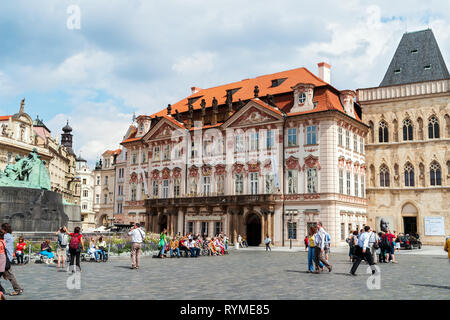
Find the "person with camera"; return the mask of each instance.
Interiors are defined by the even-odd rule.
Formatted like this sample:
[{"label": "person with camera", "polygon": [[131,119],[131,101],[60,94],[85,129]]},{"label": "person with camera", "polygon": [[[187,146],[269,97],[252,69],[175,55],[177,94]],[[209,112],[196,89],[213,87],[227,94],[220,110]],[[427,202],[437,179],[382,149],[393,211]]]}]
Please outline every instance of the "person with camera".
[{"label": "person with camera", "polygon": [[67,227],[63,226],[56,232],[57,238],[58,236],[56,252],[57,258],[57,268],[60,268],[60,265],[64,270],[65,268],[67,252],[67,248],[69,243],[69,237]]},{"label": "person with camera", "polygon": [[140,228],[140,224],[139,223],[135,223],[131,230],[131,231],[127,234],[131,236],[131,265],[132,263],[131,269],[139,269],[140,257],[141,245],[145,239],[145,232]]}]

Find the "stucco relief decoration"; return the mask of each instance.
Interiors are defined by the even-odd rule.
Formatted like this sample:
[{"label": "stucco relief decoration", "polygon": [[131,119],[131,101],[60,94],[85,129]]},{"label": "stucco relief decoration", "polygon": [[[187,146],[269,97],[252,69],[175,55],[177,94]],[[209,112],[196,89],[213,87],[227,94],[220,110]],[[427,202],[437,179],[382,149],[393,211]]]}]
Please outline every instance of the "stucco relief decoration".
[{"label": "stucco relief decoration", "polygon": [[170,175],[170,170],[168,168],[164,168],[162,171],[162,178],[165,179],[169,179]]},{"label": "stucco relief decoration", "polygon": [[344,167],[345,159],[345,157],[344,156],[340,156],[338,159],[338,167]]},{"label": "stucco relief decoration", "polygon": [[138,182],[141,183],[144,181],[142,174],[141,172],[138,176],[139,177]]},{"label": "stucco relief decoration", "polygon": [[235,173],[239,174],[243,172],[245,172],[244,166],[243,164],[235,163],[233,166],[232,173],[235,174]]},{"label": "stucco relief decoration", "polygon": [[208,165],[205,165],[201,167],[202,175],[205,176],[211,176],[212,171],[212,167]]},{"label": "stucco relief decoration", "polygon": [[363,173],[365,173],[367,168],[365,164],[361,164],[360,167],[360,171]]},{"label": "stucco relief decoration", "polygon": [[198,167],[194,166],[193,166],[189,168],[189,177],[198,177]]},{"label": "stucco relief decoration", "polygon": [[138,181],[138,177],[136,173],[134,172],[131,174],[130,181],[128,182],[133,183],[137,183]]},{"label": "stucco relief decoration", "polygon": [[172,131],[170,127],[167,125],[166,125],[157,130],[157,131],[153,136],[152,138],[157,138],[170,136]]},{"label": "stucco relief decoration", "polygon": [[351,169],[352,161],[351,159],[346,159],[345,162],[347,168],[350,169]]},{"label": "stucco relief decoration", "polygon": [[292,156],[290,156],[286,161],[286,165],[289,170],[300,169],[299,159]]},{"label": "stucco relief decoration", "polygon": [[260,165],[259,161],[257,162],[252,162],[247,163],[249,173],[250,172],[259,172],[260,170]]},{"label": "stucco relief decoration", "polygon": [[224,175],[226,174],[226,167],[224,165],[220,165],[220,164],[215,167],[215,176]]},{"label": "stucco relief decoration", "polygon": [[159,178],[159,170],[153,170],[152,173],[152,179],[154,180],[158,180]]},{"label": "stucco relief decoration", "polygon": [[310,155],[304,159],[305,162],[302,169],[305,170],[305,168],[316,168],[319,170],[321,170],[321,165],[320,167],[319,159],[318,158],[313,156],[314,155]]},{"label": "stucco relief decoration", "polygon": [[177,167],[173,169],[172,172],[173,178],[180,178],[181,176],[181,169]]},{"label": "stucco relief decoration", "polygon": [[263,168],[266,170],[271,170],[272,168],[272,164],[271,159],[267,159],[264,163]]},{"label": "stucco relief decoration", "polygon": [[258,124],[262,122],[264,122],[276,120],[275,118],[263,113],[257,109],[256,108],[252,108],[249,110],[242,116],[238,119],[237,124],[241,125],[248,124]]}]

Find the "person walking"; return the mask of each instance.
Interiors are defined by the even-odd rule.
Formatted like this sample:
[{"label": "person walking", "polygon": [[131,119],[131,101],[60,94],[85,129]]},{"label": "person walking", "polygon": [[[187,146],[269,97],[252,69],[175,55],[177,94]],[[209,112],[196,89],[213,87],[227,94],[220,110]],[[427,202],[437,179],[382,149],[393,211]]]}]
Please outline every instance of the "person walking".
[{"label": "person walking", "polygon": [[[10,223],[3,223],[1,226],[1,230],[4,234],[4,238],[6,253],[6,260],[7,258],[10,265],[13,261],[14,247],[14,238],[12,235],[12,229]],[[18,283],[15,276],[12,271],[11,267],[3,272],[3,277],[5,280],[9,280],[12,286],[14,291],[9,295],[13,296],[23,294],[23,289]]]},{"label": "person walking", "polygon": [[135,223],[132,229],[132,230],[127,234],[131,236],[131,269],[139,269],[140,257],[141,245],[145,239],[145,232],[140,228],[140,224],[139,223]]},{"label": "person walking", "polygon": [[371,233],[370,235],[370,230],[371,230],[370,226],[365,226],[364,228],[364,232],[361,233],[359,238],[358,240],[358,244],[355,249],[356,259],[350,271],[350,275],[356,276],[356,271],[363,258],[368,262],[372,270],[372,274],[374,274],[375,270],[373,266],[374,264],[371,252],[370,251],[370,247],[369,240]]},{"label": "person walking", "polygon": [[317,231],[314,239],[315,247],[315,269],[316,267],[315,273],[320,273],[319,268],[320,262],[322,262],[328,269],[330,273],[332,270],[332,265],[327,262],[324,257],[325,242],[326,236],[326,232],[321,222],[320,221],[316,223],[318,231]]},{"label": "person walking", "polygon": [[[6,244],[4,240],[4,232],[0,230],[0,278],[2,277],[7,268],[7,263]],[[0,300],[5,300],[4,294],[6,293],[0,282]]]},{"label": "person walking", "polygon": [[69,242],[69,239],[68,232],[65,226],[59,229],[56,233],[57,237],[58,237],[56,253],[57,257],[57,268],[63,267],[61,269],[65,269],[67,251],[67,247]]},{"label": "person walking", "polygon": [[[315,245],[314,238],[317,231],[317,229],[313,226],[311,226],[308,231],[308,236],[307,234],[308,242],[308,257],[307,255],[308,261],[308,270],[307,272],[313,273],[314,271],[314,267],[313,262],[315,262]],[[320,261],[319,264],[320,269],[323,269],[324,266]]]},{"label": "person walking", "polygon": [[244,246],[242,242],[242,238],[240,234],[239,233],[237,240],[240,248],[244,248]]},{"label": "person walking", "polygon": [[159,246],[161,247],[160,252],[160,258],[165,258],[165,254],[164,256],[166,246],[167,244],[167,230],[168,229],[164,228],[160,235],[160,239]]},{"label": "person walking", "polygon": [[[308,241],[308,235],[306,235],[304,239],[305,251],[309,251],[309,247],[308,243],[309,239]],[[308,231],[309,233],[309,230]]]},{"label": "person walking", "polygon": [[270,248],[271,241],[271,237],[270,239],[269,234],[266,234],[266,239],[265,237],[264,243],[266,246],[266,252],[269,251],[271,251],[271,246]]},{"label": "person walking", "polygon": [[77,272],[76,271],[73,266],[74,266],[74,262],[75,262],[79,272],[81,272],[80,259],[80,255],[82,251],[85,252],[84,239],[80,231],[80,226],[79,228],[78,226],[74,228],[74,232],[70,234],[71,238],[69,244],[69,253],[70,255],[69,272],[71,268],[73,272]]},{"label": "person walking", "polygon": [[372,261],[375,263],[375,252],[378,247],[377,235],[375,231],[371,230],[369,234],[369,246],[372,257]]}]

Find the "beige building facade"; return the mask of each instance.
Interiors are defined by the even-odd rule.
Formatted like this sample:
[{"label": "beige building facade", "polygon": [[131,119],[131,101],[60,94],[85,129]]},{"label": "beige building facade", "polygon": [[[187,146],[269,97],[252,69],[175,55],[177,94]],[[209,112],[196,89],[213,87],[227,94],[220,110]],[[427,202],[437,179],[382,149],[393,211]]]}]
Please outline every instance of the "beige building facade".
[{"label": "beige building facade", "polygon": [[[368,208],[368,224],[380,230],[381,219],[388,223],[391,231],[408,234],[418,233],[423,244],[441,245],[450,231],[450,78],[444,62],[420,55],[420,51],[426,52],[423,44],[427,44],[428,52],[438,49],[433,37],[429,41],[431,29],[421,33],[405,34],[406,39],[401,41],[390,67],[380,87],[361,89],[357,90],[357,98],[362,108],[363,120],[370,128],[366,149],[366,157],[368,172],[367,194]],[[442,72],[429,76],[428,62],[436,69],[440,67]],[[413,71],[415,79],[406,73]],[[399,61],[403,61],[402,65],[398,65]]]}]

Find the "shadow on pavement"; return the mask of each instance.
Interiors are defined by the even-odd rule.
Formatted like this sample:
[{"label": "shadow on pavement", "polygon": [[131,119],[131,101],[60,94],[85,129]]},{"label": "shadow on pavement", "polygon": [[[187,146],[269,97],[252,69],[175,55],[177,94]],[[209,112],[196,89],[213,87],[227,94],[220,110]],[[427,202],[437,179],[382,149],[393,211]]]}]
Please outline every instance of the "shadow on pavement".
[{"label": "shadow on pavement", "polygon": [[450,290],[450,286],[442,286],[438,285],[424,284],[413,284],[411,285],[420,286],[433,288],[437,288]]}]

